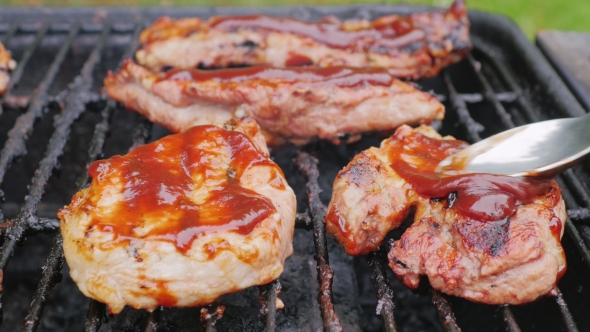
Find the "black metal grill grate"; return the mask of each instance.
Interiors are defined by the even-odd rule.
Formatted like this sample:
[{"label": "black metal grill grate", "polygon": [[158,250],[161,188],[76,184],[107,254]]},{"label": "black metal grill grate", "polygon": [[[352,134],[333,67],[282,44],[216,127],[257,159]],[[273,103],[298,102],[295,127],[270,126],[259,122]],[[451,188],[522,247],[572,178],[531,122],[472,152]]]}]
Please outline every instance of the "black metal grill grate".
[{"label": "black metal grill grate", "polygon": [[[42,198],[52,177],[59,167],[69,140],[76,136],[72,131],[85,113],[92,112],[97,114],[91,139],[86,147],[87,155],[72,187],[82,189],[89,181],[86,169],[92,161],[112,153],[105,145],[108,135],[126,135],[113,130],[115,113],[126,112],[100,94],[100,80],[108,69],[116,69],[111,65],[131,55],[137,46],[138,35],[145,26],[145,21],[93,23],[82,20],[65,24],[46,18],[39,23],[0,24],[1,41],[10,48],[19,48],[15,53],[18,64],[3,100],[5,106],[16,119],[3,138],[4,145],[0,153],[0,181],[9,196],[6,176],[31,147],[27,145],[31,138],[41,134],[35,125],[47,116],[53,104],[59,105],[49,137],[40,141],[48,143],[37,154],[45,152],[38,162],[26,194],[16,210],[12,201],[2,204],[5,215],[11,205],[16,213],[2,222],[0,229],[3,241],[0,251],[0,269],[4,271],[11,257],[24,237],[40,232],[56,234],[22,326],[24,331],[35,331],[39,326],[45,304],[56,284],[60,282],[63,263],[62,240],[55,217],[49,217],[54,211],[43,211]],[[474,30],[475,51],[465,61],[442,73],[439,77],[421,83],[433,89],[447,105],[447,120],[438,125],[440,129],[472,142],[496,132],[529,122],[539,121],[547,117],[581,115],[584,111],[577,105],[567,104],[571,96],[563,94],[561,85],[552,95],[565,99],[557,102],[558,113],[551,113],[538,107],[537,96],[546,94],[546,84],[562,84],[558,82],[541,82],[531,85],[515,75],[513,62],[504,63],[494,47]],[[324,222],[325,206],[322,202],[318,160],[311,155],[323,149],[337,149],[323,143],[301,149],[294,162],[307,180],[307,204],[310,211],[299,215],[296,226],[301,229],[312,229],[319,286],[318,302],[325,330],[338,331],[344,328],[334,308],[332,285],[334,274],[328,259],[328,247]],[[394,289],[385,264],[385,244],[380,251],[366,256],[377,293],[376,313],[381,317],[385,331],[397,331]],[[580,167],[576,171],[568,170],[558,178],[571,219],[581,223],[589,220],[590,193],[579,174],[587,171]],[[278,281],[260,287],[262,314],[266,316],[265,327],[267,331],[275,331],[279,312],[273,306],[282,286]],[[452,308],[454,300],[430,288],[432,303],[438,312],[442,328],[448,331],[461,331]],[[575,224],[568,219],[566,232],[579,256],[567,252],[569,265],[590,267],[590,252]],[[104,305],[91,300],[84,324],[84,331],[98,331],[107,317]],[[148,142],[153,129],[152,123],[134,114],[135,127],[131,135],[130,149]],[[551,297],[567,331],[579,331],[560,290],[556,289]],[[31,59],[39,59],[51,38],[61,40],[42,75],[31,73],[30,67],[39,68]],[[194,323],[200,323],[206,331],[214,331],[220,308],[213,306],[202,309],[200,318],[194,317]],[[394,7],[351,7],[336,14],[343,16],[355,15],[363,17],[390,12]],[[520,331],[519,317],[509,305],[497,308],[508,331]],[[80,68],[76,69],[75,61],[81,38],[93,37],[91,52],[86,55]],[[153,332],[159,329],[161,310],[157,310],[144,317],[143,326],[134,328]],[[545,75],[545,68],[538,65],[539,59],[532,57],[531,73],[525,81]],[[300,9],[297,15],[306,17],[337,11],[331,8]],[[343,150],[341,164],[345,164],[360,149],[358,145],[338,149]],[[68,76],[76,77],[61,90],[53,94],[61,79]],[[481,110],[486,110],[495,121],[482,123]],[[32,86],[27,74],[39,78]],[[478,15],[471,17],[476,29]],[[15,90],[28,90],[26,94],[17,94]],[[571,259],[578,259],[580,264],[572,264]],[[201,16],[214,12],[199,12]],[[123,50],[118,48],[125,39]],[[517,37],[503,36],[508,39]]]}]

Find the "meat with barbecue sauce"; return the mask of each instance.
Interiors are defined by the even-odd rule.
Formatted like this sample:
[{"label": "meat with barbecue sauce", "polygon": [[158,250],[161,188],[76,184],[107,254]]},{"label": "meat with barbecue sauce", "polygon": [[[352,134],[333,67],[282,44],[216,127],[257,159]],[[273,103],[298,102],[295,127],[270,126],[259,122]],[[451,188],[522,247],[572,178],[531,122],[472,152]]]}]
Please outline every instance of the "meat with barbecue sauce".
[{"label": "meat with barbecue sauce", "polygon": [[168,136],[158,141],[138,147],[125,156],[116,156],[93,163],[90,167],[91,185],[77,193],[70,204],[59,211],[65,256],[73,279],[86,296],[107,304],[111,313],[119,313],[125,305],[151,310],[159,306],[185,307],[207,305],[223,294],[236,292],[251,286],[265,284],[279,277],[283,269],[284,260],[292,253],[292,239],[296,209],[296,199],[281,170],[269,157],[267,148],[256,124],[251,118],[227,122],[223,128],[211,125],[193,127],[182,134]]},{"label": "meat with barbecue sauce", "polygon": [[154,74],[129,60],[117,74],[109,73],[105,81],[106,92],[112,98],[125,104],[128,109],[134,110],[174,132],[182,132],[195,125],[221,123],[235,117],[249,116],[257,121],[270,145],[276,146],[288,141],[301,145],[319,138],[330,140],[336,143],[356,141],[362,133],[378,131],[390,131],[403,124],[429,123],[433,120],[442,120],[445,108],[435,97],[393,77],[386,70],[379,68],[353,68],[341,67],[319,68],[294,68],[254,67],[208,71],[198,70],[173,70],[166,73]]},{"label": "meat with barbecue sauce", "polygon": [[470,174],[443,178],[433,171],[438,163],[448,156],[467,146],[467,143],[448,137],[442,139],[432,128],[424,126],[415,130],[407,126],[402,126],[378,148],[371,148],[358,155],[338,174],[334,183],[333,194],[326,220],[327,229],[350,255],[360,255],[377,250],[389,231],[400,226],[413,211],[413,222],[405,231],[399,240],[393,241],[388,256],[391,269],[410,288],[418,288],[421,275],[426,275],[433,287],[445,293],[489,304],[518,304],[532,301],[552,290],[567,268],[564,253],[560,242],[566,219],[565,208],[560,189],[555,181],[484,174]]},{"label": "meat with barbecue sauce", "polygon": [[467,12],[463,0],[457,0],[450,9],[411,14],[407,16],[393,15],[384,16],[372,21],[353,19],[341,22],[334,17],[328,17],[319,22],[306,22],[290,18],[271,17],[262,15],[215,17],[205,21],[199,18],[186,18],[175,20],[168,17],[162,17],[140,35],[142,47],[136,54],[138,62],[153,71],[159,71],[167,67],[188,69],[197,67],[218,68],[240,65],[269,65],[279,67],[308,65],[321,66],[384,67],[395,77],[414,78],[429,77],[437,75],[441,68],[461,60],[471,49]]}]

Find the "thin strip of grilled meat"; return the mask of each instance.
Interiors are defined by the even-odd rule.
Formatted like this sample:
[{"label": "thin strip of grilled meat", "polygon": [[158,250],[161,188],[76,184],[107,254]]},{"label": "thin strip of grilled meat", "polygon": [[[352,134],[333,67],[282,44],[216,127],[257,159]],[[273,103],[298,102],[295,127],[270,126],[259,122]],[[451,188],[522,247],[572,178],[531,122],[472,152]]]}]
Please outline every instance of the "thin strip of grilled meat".
[{"label": "thin strip of grilled meat", "polygon": [[286,140],[300,145],[318,138],[341,142],[350,142],[359,138],[361,133],[391,130],[408,123],[428,123],[432,120],[441,120],[444,115],[444,107],[435,97],[393,77],[386,71],[379,68],[364,69],[339,67],[321,68],[310,67],[299,68],[250,67],[210,71],[194,70],[173,70],[166,73],[154,74],[131,61],[126,61],[118,74],[109,73],[105,81],[106,92],[112,98],[125,104],[129,109],[134,110],[174,132],[182,132],[195,125],[221,123],[233,117],[249,116],[256,120],[261,127],[269,145],[280,145]]},{"label": "thin strip of grilled meat", "polygon": [[11,70],[15,69],[17,63],[13,60],[9,51],[5,49],[4,45],[0,43],[0,94],[4,94],[7,88],[9,81],[10,77],[8,73]]},{"label": "thin strip of grilled meat", "polygon": [[566,219],[565,206],[557,183],[552,180],[539,180],[484,174],[478,174],[441,178],[434,173],[434,169],[440,160],[468,145],[448,137],[442,138],[428,126],[414,130],[407,126],[401,126],[392,137],[383,141],[380,148],[371,148],[358,155],[338,174],[333,186],[333,194],[326,220],[328,232],[333,235],[349,254],[358,255],[377,250],[387,233],[402,224],[407,215],[414,211],[414,221],[405,231],[399,240],[393,242],[388,256],[392,270],[409,288],[417,288],[421,275],[426,275],[433,287],[449,294],[488,304],[518,304],[532,301],[551,291],[567,268],[564,253],[560,242]]},{"label": "thin strip of grilled meat", "polygon": [[472,48],[469,38],[469,24],[463,0],[457,0],[450,9],[412,14],[408,16],[390,15],[372,21],[353,19],[341,22],[334,17],[328,17],[319,22],[305,22],[289,18],[275,18],[261,15],[229,17],[214,17],[206,21],[196,18],[172,19],[168,17],[162,17],[140,35],[142,47],[136,54],[138,62],[153,71],[159,71],[167,67],[181,68],[210,67],[218,68],[239,65],[271,65],[276,67],[305,65],[366,67],[373,66],[388,68],[394,76],[402,78],[414,78],[437,76],[441,68],[461,60]]}]

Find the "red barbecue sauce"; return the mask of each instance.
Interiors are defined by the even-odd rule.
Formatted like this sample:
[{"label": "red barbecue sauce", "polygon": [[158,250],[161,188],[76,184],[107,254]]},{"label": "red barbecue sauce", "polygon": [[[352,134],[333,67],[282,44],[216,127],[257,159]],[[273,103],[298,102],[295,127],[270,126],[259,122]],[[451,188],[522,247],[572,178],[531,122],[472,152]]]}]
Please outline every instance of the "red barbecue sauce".
[{"label": "red barbecue sauce", "polygon": [[[380,47],[394,51],[413,42],[422,41],[426,38],[424,31],[416,28],[413,23],[411,17],[402,17],[393,15],[384,17],[374,22],[368,28],[353,30],[344,30],[342,24],[337,21],[306,22],[290,18],[280,18],[261,15],[251,15],[247,16],[237,16],[217,17],[211,20],[211,27],[226,31],[234,31],[243,29],[260,30],[293,34],[311,39],[332,48],[343,49],[368,50]],[[439,12],[432,15],[441,15]]]},{"label": "red barbecue sauce", "polygon": [[[393,169],[404,179],[421,195],[434,198],[450,198],[450,193],[456,193],[452,207],[458,213],[468,218],[479,221],[487,222],[503,220],[514,213],[517,206],[530,203],[538,196],[549,192],[552,187],[550,181],[488,174],[470,174],[447,177],[442,177],[434,171],[440,161],[468,145],[467,143],[457,140],[444,140],[432,139],[417,132],[410,135],[393,135],[397,143],[390,151]],[[412,164],[403,160],[412,159]]]},{"label": "red barbecue sauce", "polygon": [[559,218],[553,214],[551,218],[549,223],[549,227],[551,231],[555,238],[560,239],[561,239],[562,225],[562,224]]},{"label": "red barbecue sauce", "polygon": [[322,87],[326,88],[335,86],[342,87],[353,87],[365,85],[373,85],[390,86],[394,79],[385,69],[379,68],[328,67],[322,68],[306,67],[280,68],[265,66],[256,66],[254,67],[219,69],[220,70],[176,69],[171,70],[162,76],[162,80],[174,80],[196,82],[212,80],[224,83],[232,82],[234,83],[249,82],[253,80],[259,80],[263,81],[276,80],[292,83],[294,87]]},{"label": "red barbecue sauce", "polygon": [[[191,246],[193,240],[202,234],[220,231],[229,231],[246,235],[257,225],[277,210],[268,198],[240,186],[240,178],[247,169],[259,165],[267,165],[272,178],[269,183],[278,188],[284,188],[281,169],[256,147],[249,137],[241,133],[209,125],[194,127],[182,134],[172,135],[155,142],[137,148],[125,156],[115,156],[109,159],[95,162],[89,167],[89,173],[95,182],[108,180],[110,172],[120,172],[119,176],[124,184],[123,200],[117,204],[116,211],[103,219],[95,215],[91,224],[106,232],[115,232],[117,242],[125,243],[132,239],[157,239],[172,242],[182,252],[186,252]],[[208,189],[209,195],[202,203],[196,204],[187,197],[200,185]],[[151,227],[147,234],[137,235],[136,227]]]},{"label": "red barbecue sauce", "polygon": [[145,296],[147,295],[155,299],[159,305],[166,307],[173,307],[177,305],[177,299],[169,289],[168,291],[167,283],[166,281],[158,280],[151,280],[144,275],[140,275],[140,288],[143,289],[141,292],[135,291],[133,292],[135,296]]},{"label": "red barbecue sauce", "polygon": [[313,65],[314,61],[310,58],[308,56],[296,53],[291,53],[288,58],[285,62],[285,66],[289,67],[298,66],[306,66]]}]

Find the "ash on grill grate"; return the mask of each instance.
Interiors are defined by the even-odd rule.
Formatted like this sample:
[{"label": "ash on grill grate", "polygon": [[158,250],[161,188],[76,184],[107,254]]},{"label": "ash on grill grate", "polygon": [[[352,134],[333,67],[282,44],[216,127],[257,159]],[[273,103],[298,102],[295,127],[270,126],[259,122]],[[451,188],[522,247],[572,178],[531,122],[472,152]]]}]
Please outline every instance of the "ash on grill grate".
[{"label": "ash on grill grate", "polygon": [[[269,310],[261,316],[259,298],[261,288],[255,287],[227,296],[208,308],[162,309],[151,314],[127,308],[121,315],[103,317],[104,306],[85,298],[69,278],[67,266],[62,267],[61,239],[55,228],[55,209],[68,203],[72,195],[88,181],[86,166],[98,158],[125,153],[129,148],[166,135],[166,131],[110,101],[100,98],[102,80],[107,70],[115,69],[126,54],[131,54],[143,25],[136,23],[137,18],[152,20],[161,15],[206,17],[216,14],[239,14],[262,11],[255,8],[193,8],[160,10],[138,9],[96,11],[92,9],[66,10],[0,9],[0,31],[18,63],[0,115],[0,179],[6,199],[0,206],[7,222],[0,234],[5,234],[0,253],[4,290],[1,297],[4,315],[2,329],[11,331],[23,326],[24,330],[149,331],[207,330],[236,331],[282,330],[287,331],[333,329],[376,331],[383,328],[387,331],[481,331],[588,330],[590,319],[585,312],[590,300],[590,280],[586,277],[590,268],[590,227],[586,226],[590,197],[587,184],[580,182],[590,178],[587,169],[580,167],[565,173],[558,180],[575,223],[568,222],[563,242],[569,267],[555,294],[528,305],[491,307],[445,296],[426,287],[415,294],[403,286],[387,267],[381,253],[352,259],[323,231],[323,206],[329,202],[334,175],[357,153],[380,142],[380,137],[368,137],[350,147],[321,142],[302,148],[291,147],[273,152],[273,157],[284,171],[298,198],[298,211],[309,216],[310,224],[298,223],[294,238],[295,254],[287,260],[280,282],[282,289],[279,296],[286,306],[283,310]],[[431,90],[446,103],[447,115],[441,126],[441,132],[472,142],[517,125],[550,117],[577,116],[585,113],[538,53],[514,25],[499,17],[481,13],[471,13],[473,36],[476,48],[472,57],[450,68],[438,77],[418,83],[426,90]],[[279,8],[263,9],[267,14],[296,16],[301,19],[317,20],[328,13],[344,19],[352,16],[370,19],[389,13],[415,11],[417,7],[397,6],[355,6],[351,7]],[[303,149],[319,158],[319,180],[310,177],[309,167],[301,172],[294,160]],[[222,319],[201,319],[201,313],[214,312],[219,306],[225,307]],[[264,292],[263,302],[272,305],[274,292]],[[308,206],[307,188],[312,188],[312,206]],[[318,261],[322,272],[318,282]]]}]

